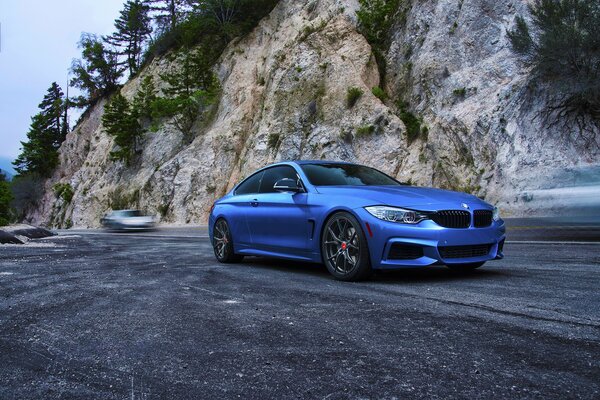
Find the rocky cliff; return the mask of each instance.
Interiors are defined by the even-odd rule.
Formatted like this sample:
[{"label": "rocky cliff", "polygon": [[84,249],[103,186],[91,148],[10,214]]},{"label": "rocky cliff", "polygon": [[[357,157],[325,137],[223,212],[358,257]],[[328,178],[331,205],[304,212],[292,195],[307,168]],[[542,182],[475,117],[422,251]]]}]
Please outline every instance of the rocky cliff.
[{"label": "rocky cliff", "polygon": [[[144,136],[141,155],[131,166],[109,160],[114,141],[104,132],[101,121],[105,101],[93,106],[60,148],[60,167],[46,184],[46,193],[38,208],[29,215],[32,222],[56,226],[97,226],[102,215],[114,205],[138,207],[161,216],[163,223],[203,223],[213,202],[254,169],[276,161],[288,159],[342,159],[376,167],[401,180],[415,184],[469,191],[499,206],[507,214],[518,215],[526,210],[519,194],[526,188],[541,187],[548,169],[589,163],[598,158],[598,147],[584,147],[556,128],[549,128],[539,116],[545,105],[543,87],[531,87],[529,72],[511,51],[506,31],[513,26],[516,14],[527,14],[526,4],[519,0],[430,0],[407,2],[392,29],[391,46],[384,55],[386,66],[379,69],[368,41],[358,32],[356,12],[359,6],[357,0],[282,0],[252,33],[229,44],[215,68],[223,90],[209,117],[195,123],[191,143],[169,122]],[[132,98],[145,75],[159,76],[173,61],[158,58],[122,88],[123,96]],[[51,187],[58,182],[71,184],[75,194],[69,203],[56,197]],[[418,135],[409,139],[402,115],[408,113],[422,124]],[[365,92],[353,107],[346,106],[347,91],[354,86]],[[381,85],[387,96],[373,96],[371,88]]]}]

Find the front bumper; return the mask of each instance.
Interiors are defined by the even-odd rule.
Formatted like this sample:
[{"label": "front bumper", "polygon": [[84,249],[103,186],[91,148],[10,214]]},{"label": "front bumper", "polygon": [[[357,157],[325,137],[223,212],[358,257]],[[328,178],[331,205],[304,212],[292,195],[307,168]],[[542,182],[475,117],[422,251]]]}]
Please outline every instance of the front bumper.
[{"label": "front bumper", "polygon": [[[376,218],[363,209],[354,210],[363,222],[370,253],[372,267],[376,269],[391,269],[429,266],[435,264],[455,264],[474,263],[503,258],[503,246],[505,238],[505,226],[502,220],[493,222],[489,227],[481,228],[473,227],[462,229],[445,228],[430,220],[425,220],[415,225],[410,225],[383,221]],[[409,249],[403,253],[397,249]]]}]

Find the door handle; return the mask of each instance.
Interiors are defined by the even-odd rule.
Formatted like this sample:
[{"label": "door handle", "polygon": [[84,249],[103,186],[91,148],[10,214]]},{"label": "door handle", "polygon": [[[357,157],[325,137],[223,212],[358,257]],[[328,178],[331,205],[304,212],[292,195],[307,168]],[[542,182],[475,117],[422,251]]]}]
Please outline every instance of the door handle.
[{"label": "door handle", "polygon": [[259,204],[260,203],[256,200],[258,199],[253,199],[250,203],[252,207],[257,207]]}]

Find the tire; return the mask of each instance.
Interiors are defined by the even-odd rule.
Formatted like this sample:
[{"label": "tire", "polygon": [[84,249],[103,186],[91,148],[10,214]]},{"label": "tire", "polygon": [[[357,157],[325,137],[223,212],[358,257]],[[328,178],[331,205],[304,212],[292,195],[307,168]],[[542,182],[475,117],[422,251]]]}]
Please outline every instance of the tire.
[{"label": "tire", "polygon": [[373,272],[371,267],[368,247],[366,237],[360,224],[354,216],[346,212],[339,212],[334,214],[326,221],[321,238],[321,252],[323,261],[330,273],[337,279],[343,281],[359,281],[368,278]]},{"label": "tire", "polygon": [[220,263],[236,263],[242,261],[243,257],[234,253],[233,241],[229,227],[226,220],[221,218],[217,220],[213,228],[213,239],[212,243],[215,256]]},{"label": "tire", "polygon": [[448,268],[456,272],[460,272],[463,273],[472,271],[482,266],[486,262],[478,262],[478,263],[456,264],[452,264],[446,265]]}]

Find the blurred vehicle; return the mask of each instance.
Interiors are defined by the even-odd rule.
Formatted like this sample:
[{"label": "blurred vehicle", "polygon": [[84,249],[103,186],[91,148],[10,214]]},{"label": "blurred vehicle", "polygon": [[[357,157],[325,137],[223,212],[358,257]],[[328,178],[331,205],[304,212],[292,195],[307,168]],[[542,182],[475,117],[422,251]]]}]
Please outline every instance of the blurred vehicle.
[{"label": "blurred vehicle", "polygon": [[523,190],[518,197],[524,202],[525,206],[531,210],[530,214],[546,216],[600,216],[600,166],[596,165],[550,170],[544,180],[540,179],[539,187]]},{"label": "blurred vehicle", "polygon": [[117,210],[109,213],[102,218],[101,221],[102,226],[108,229],[121,230],[131,230],[154,229],[156,224],[155,217],[143,215],[142,211],[136,210]]}]

